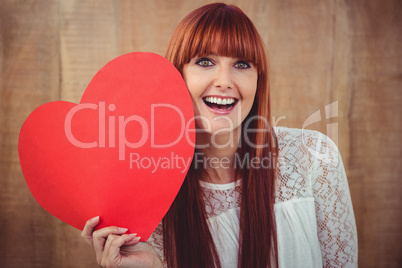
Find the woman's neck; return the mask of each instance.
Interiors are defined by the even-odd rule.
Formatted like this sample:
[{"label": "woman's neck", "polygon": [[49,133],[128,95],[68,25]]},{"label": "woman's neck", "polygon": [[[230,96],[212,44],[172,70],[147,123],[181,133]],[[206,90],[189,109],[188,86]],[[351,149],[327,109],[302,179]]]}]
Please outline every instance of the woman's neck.
[{"label": "woman's neck", "polygon": [[234,165],[235,157],[240,137],[241,132],[238,127],[237,129],[231,132],[224,133],[220,133],[217,135],[213,135],[209,133],[197,133],[196,159],[197,167],[206,171],[203,176],[203,180],[209,182],[219,184],[224,184],[232,182],[235,180],[235,169]]}]

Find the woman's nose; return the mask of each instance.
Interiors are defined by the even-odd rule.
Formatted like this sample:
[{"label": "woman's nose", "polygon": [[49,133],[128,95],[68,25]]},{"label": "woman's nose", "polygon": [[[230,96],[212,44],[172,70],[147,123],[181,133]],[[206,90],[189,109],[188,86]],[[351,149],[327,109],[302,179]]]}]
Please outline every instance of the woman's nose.
[{"label": "woman's nose", "polygon": [[228,89],[232,89],[234,85],[233,83],[233,79],[231,71],[229,67],[221,66],[218,67],[214,77],[214,83],[213,81],[214,86],[218,88],[223,91],[227,90]]}]

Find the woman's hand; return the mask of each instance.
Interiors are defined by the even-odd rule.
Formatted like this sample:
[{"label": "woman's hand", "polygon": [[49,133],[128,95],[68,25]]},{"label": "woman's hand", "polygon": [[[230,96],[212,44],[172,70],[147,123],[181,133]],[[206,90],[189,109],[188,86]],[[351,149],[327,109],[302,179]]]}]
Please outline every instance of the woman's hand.
[{"label": "woman's hand", "polygon": [[112,227],[107,227],[94,231],[94,228],[99,224],[99,217],[96,217],[87,221],[81,235],[88,244],[94,247],[98,264],[99,264],[103,267],[119,267],[123,268],[128,267],[163,267],[162,263],[152,246],[145,242],[139,242],[140,238],[135,235],[137,234],[124,234],[128,231],[126,228]]}]

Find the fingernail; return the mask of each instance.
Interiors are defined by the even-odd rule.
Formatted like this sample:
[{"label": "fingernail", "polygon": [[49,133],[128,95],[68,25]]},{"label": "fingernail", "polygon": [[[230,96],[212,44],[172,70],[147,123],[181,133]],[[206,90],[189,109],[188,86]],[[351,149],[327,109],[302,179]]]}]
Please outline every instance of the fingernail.
[{"label": "fingernail", "polygon": [[121,232],[125,232],[129,229],[125,228],[119,228],[119,231]]},{"label": "fingernail", "polygon": [[93,218],[92,217],[91,221],[94,222],[98,220],[99,218],[99,216],[97,216]]},{"label": "fingernail", "polygon": [[137,233],[131,233],[133,234],[129,234],[129,238],[132,240],[136,237]]},{"label": "fingernail", "polygon": [[141,237],[139,235],[138,237],[136,237],[132,240],[136,242],[140,241]]}]

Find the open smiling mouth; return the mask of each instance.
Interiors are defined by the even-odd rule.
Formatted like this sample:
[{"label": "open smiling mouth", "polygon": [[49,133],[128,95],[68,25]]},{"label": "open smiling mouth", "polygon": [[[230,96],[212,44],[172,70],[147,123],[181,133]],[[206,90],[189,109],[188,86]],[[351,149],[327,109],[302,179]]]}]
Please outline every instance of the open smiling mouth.
[{"label": "open smiling mouth", "polygon": [[224,111],[228,111],[230,110],[237,104],[238,100],[239,99],[233,98],[229,98],[231,97],[226,98],[214,97],[204,97],[203,100],[206,105],[212,109],[217,110]]}]

